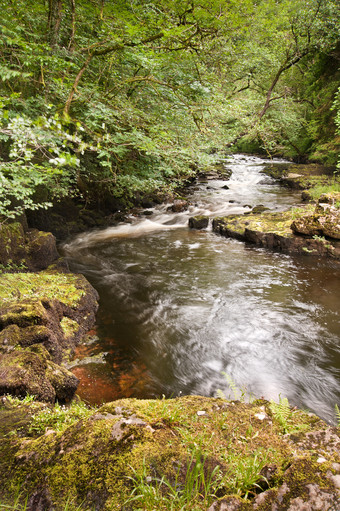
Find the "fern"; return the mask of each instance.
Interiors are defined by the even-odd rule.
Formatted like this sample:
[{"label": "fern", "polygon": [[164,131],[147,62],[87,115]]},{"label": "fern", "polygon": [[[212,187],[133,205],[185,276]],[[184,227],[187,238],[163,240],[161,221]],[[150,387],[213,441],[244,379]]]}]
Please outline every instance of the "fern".
[{"label": "fern", "polygon": [[340,410],[337,404],[335,404],[335,412],[337,420],[337,425],[340,429]]},{"label": "fern", "polygon": [[292,411],[290,407],[289,402],[287,398],[282,398],[279,395],[279,403],[277,403],[272,400],[270,402],[270,409],[274,417],[279,423],[282,428],[284,433],[288,433],[291,430],[289,422],[292,416]]},{"label": "fern", "polygon": [[234,399],[237,400],[239,399],[239,390],[232,378],[226,373],[224,372],[222,372],[223,376],[224,376],[228,383],[228,385],[232,392],[234,396]]}]

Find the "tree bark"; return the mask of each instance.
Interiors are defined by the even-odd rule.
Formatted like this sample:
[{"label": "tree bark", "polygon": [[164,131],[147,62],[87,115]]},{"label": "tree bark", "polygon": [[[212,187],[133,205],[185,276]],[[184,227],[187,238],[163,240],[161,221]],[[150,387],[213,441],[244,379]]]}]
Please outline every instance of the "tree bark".
[{"label": "tree bark", "polygon": [[48,27],[48,35],[51,46],[55,46],[58,44],[59,34],[62,16],[62,0],[49,0]]},{"label": "tree bark", "polygon": [[74,48],[74,41],[76,30],[76,1],[74,0],[70,0],[71,14],[71,31],[70,38],[68,46],[68,50],[72,52],[73,52]]}]

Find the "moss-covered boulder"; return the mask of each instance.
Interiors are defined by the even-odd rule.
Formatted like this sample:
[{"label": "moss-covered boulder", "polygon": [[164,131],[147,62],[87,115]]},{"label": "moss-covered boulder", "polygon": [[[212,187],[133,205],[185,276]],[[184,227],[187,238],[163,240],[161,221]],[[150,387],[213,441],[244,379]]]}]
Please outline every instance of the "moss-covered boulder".
[{"label": "moss-covered boulder", "polygon": [[16,418],[13,422],[8,407],[0,408],[1,430],[10,421],[12,434],[1,439],[1,448],[6,455],[0,458],[1,495],[4,503],[12,504],[19,484],[23,501],[27,499],[27,511],[41,509],[58,511],[64,510],[67,502],[70,509],[98,510],[134,510],[141,509],[213,511],[231,509],[246,511],[289,510],[305,509],[310,511],[338,509],[340,504],[340,444],[339,431],[329,426],[313,415],[290,408],[285,400],[278,404],[259,401],[249,404],[195,396],[189,396],[168,400],[122,400],[106,404],[91,413],[87,410],[73,422],[65,420],[65,411],[42,410],[34,414],[28,413],[25,425],[16,407],[11,409]]},{"label": "moss-covered boulder", "polygon": [[15,350],[0,357],[0,394],[9,394],[24,397],[28,394],[33,395],[40,401],[54,403],[56,399],[63,402],[71,399],[75,392],[78,384],[78,380],[71,372],[52,362],[49,352],[41,345],[33,345],[31,349]]},{"label": "moss-covered boulder", "polygon": [[321,195],[313,212],[309,214],[303,215],[294,221],[291,226],[292,230],[297,233],[312,236],[324,236],[336,239],[340,239],[340,193],[330,193]]},{"label": "moss-covered boulder", "polygon": [[0,224],[0,266],[5,270],[17,270],[21,268],[33,271],[37,271],[45,269],[59,257],[57,250],[55,237],[51,233],[43,232],[33,229],[25,231],[22,225],[18,221],[10,224]]},{"label": "moss-covered boulder", "polygon": [[59,365],[69,360],[82,337],[93,325],[97,308],[97,293],[83,276],[53,271],[45,271],[38,273],[0,274],[0,370],[2,377],[0,388],[0,394],[8,393],[23,396],[27,393],[35,395],[42,401],[68,400],[72,397],[79,381],[70,372]]}]

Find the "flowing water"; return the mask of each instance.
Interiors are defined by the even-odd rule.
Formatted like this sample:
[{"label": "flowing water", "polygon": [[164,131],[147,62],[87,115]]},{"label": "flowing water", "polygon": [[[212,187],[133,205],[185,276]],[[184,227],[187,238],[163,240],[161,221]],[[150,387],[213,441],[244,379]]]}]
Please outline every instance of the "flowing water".
[{"label": "flowing water", "polygon": [[262,204],[273,210],[283,210],[299,202],[299,195],[280,187],[261,173],[265,162],[259,158],[236,155],[225,163],[233,172],[229,182],[217,180],[197,183],[190,198],[193,205],[184,213],[172,213],[165,205],[155,208],[150,216],[131,217],[131,222],[81,235],[63,246],[73,271],[83,272],[100,294],[100,305],[96,330],[87,345],[79,347],[72,371],[82,380],[79,391],[83,398],[96,403],[122,397],[176,396],[182,394],[216,395],[219,388],[227,397],[234,397],[229,384],[238,388],[237,393],[278,400],[280,395],[288,398],[292,404],[309,409],[329,421],[334,420],[334,405],[340,401],[339,382],[340,367],[339,338],[340,270],[334,263],[304,256],[294,257],[251,247],[237,241],[220,237],[209,230],[197,231],[187,229],[188,218],[199,213],[213,217],[249,211],[249,207]]}]

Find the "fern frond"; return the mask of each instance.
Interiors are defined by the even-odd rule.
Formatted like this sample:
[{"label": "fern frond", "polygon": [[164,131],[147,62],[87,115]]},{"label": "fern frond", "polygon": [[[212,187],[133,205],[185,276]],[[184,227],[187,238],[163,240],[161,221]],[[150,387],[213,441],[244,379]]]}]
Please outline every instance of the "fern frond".
[{"label": "fern frond", "polygon": [[338,426],[340,429],[340,410],[337,404],[335,404],[335,412],[337,420]]}]

